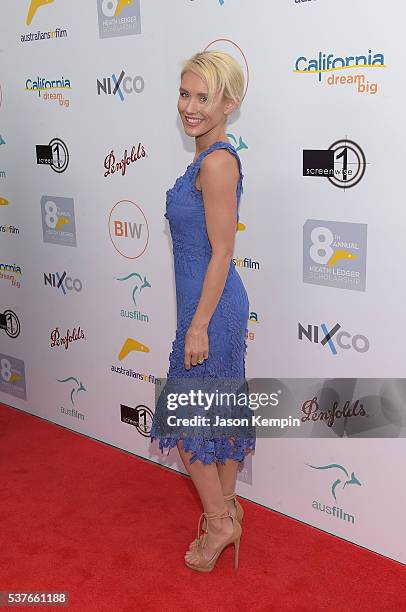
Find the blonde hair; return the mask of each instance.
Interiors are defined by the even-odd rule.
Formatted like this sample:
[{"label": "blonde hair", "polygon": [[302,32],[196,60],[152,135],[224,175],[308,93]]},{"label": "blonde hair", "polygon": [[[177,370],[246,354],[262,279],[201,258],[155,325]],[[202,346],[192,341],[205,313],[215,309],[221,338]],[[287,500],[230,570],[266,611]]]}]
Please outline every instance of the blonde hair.
[{"label": "blonde hair", "polygon": [[245,83],[245,79],[243,71],[236,59],[228,53],[217,51],[203,51],[195,54],[190,58],[183,62],[181,70],[181,79],[185,72],[191,71],[198,75],[206,83],[208,90],[208,103],[210,107],[213,103],[214,99],[218,94],[232,100],[238,106],[241,104],[244,93]]}]

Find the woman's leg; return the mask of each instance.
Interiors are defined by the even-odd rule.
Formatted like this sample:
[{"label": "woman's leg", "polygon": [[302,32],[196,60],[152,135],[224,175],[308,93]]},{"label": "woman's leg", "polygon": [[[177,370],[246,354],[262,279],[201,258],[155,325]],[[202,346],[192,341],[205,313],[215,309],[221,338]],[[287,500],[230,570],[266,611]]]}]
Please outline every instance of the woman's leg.
[{"label": "woman's leg", "polygon": [[[199,495],[203,506],[204,512],[217,513],[222,513],[225,508],[225,503],[223,497],[223,492],[216,463],[204,464],[198,460],[192,463],[190,461],[192,453],[184,451],[181,442],[177,442],[178,450],[185,467],[190,475]],[[226,518],[224,519],[211,519],[208,523],[208,532],[206,544],[203,550],[203,554],[207,559],[211,558],[219,547],[233,532],[232,519]],[[189,563],[199,563],[196,553],[193,549],[186,552],[185,557]]]},{"label": "woman's leg", "polygon": [[[224,464],[220,463],[217,463],[217,468],[220,482],[222,488],[223,496],[230,495],[235,492],[238,467],[239,463],[236,461],[229,459],[227,459]],[[235,505],[233,500],[229,500],[224,502],[228,510],[235,516]]]}]

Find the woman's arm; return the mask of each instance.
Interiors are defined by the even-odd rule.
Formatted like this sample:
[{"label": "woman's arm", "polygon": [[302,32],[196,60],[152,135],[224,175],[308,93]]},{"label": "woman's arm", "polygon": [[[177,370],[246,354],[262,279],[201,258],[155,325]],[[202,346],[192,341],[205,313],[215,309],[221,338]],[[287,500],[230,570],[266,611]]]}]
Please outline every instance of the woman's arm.
[{"label": "woman's arm", "polygon": [[206,272],[198,305],[185,338],[185,351],[184,364],[186,369],[190,369],[190,365],[196,365],[197,361],[208,357],[208,325],[223,292],[233,254],[236,229],[237,198],[236,189],[239,178],[238,160],[224,149],[219,149],[203,159],[200,169],[200,182],[204,204],[207,233],[212,249],[212,255]]}]

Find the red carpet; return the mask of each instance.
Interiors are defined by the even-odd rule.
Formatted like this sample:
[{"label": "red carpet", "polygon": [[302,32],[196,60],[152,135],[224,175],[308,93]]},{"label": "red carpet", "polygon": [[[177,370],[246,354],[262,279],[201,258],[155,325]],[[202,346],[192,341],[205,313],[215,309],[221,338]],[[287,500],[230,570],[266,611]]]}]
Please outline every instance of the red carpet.
[{"label": "red carpet", "polygon": [[[245,611],[399,611],[405,609],[406,572],[402,565],[244,500],[245,528],[240,550],[240,566],[236,575],[233,568],[233,548],[226,549],[212,574],[194,573],[183,565],[184,550],[195,535],[200,508],[188,478],[28,414],[0,405],[1,529],[0,590],[61,590],[70,592],[70,606],[57,608],[83,612],[186,611],[190,612]],[[3,609],[33,610],[58,609],[54,606],[14,606]]]}]

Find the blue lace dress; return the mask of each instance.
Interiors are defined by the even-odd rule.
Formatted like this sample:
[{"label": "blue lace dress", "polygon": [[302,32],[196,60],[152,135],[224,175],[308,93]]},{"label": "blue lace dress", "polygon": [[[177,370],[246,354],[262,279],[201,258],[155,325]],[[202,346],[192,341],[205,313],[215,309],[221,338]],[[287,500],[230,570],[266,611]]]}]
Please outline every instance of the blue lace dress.
[{"label": "blue lace dress", "polygon": [[[184,350],[185,336],[198,304],[205,275],[211,255],[211,246],[207,234],[202,193],[195,187],[195,180],[202,161],[210,152],[222,148],[226,149],[238,159],[240,178],[237,185],[237,224],[239,219],[239,208],[243,176],[240,158],[234,147],[229,142],[217,141],[199,155],[197,159],[189,165],[184,173],[167,192],[165,217],[169,220],[173,249],[177,306],[177,328],[169,358],[169,368],[165,387],[157,401],[150,434],[151,440],[158,439],[161,450],[168,447],[168,453],[180,438],[185,451],[192,451],[191,462],[199,460],[206,464],[213,462],[224,462],[227,458],[242,462],[247,453],[255,449],[255,429],[248,420],[252,413],[243,402],[239,407],[213,403],[210,413],[222,417],[239,416],[241,423],[221,427],[199,423],[193,427],[188,426],[168,424],[167,394],[174,389],[176,381],[193,384],[200,388],[210,382],[228,391],[247,390],[245,380],[246,327],[249,314],[249,304],[247,292],[232,260],[224,289],[217,306],[208,325],[209,357],[201,364],[191,366],[189,371],[184,368]],[[201,410],[200,416],[208,415],[207,410]]]}]

